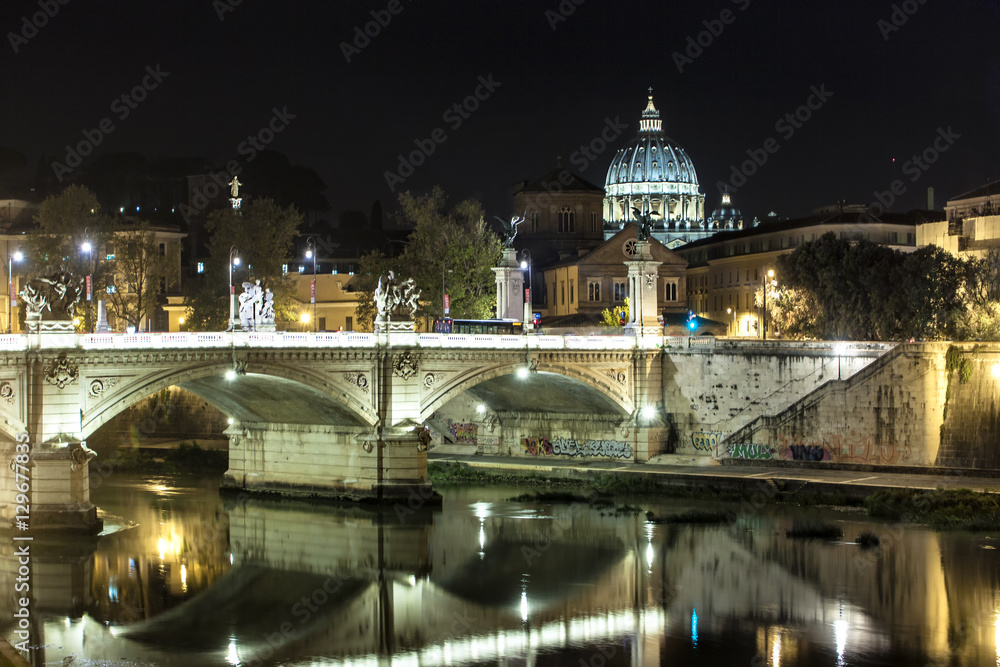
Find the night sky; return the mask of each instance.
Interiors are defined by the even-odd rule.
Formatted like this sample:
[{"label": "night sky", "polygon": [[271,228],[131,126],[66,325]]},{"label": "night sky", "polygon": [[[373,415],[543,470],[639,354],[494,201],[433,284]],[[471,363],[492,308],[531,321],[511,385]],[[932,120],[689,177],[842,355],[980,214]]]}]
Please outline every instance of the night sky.
[{"label": "night sky", "polygon": [[[422,141],[435,149],[395,190],[443,187],[452,198],[480,197],[491,216],[511,214],[513,184],[538,177],[555,165],[556,157],[601,187],[614,152],[634,135],[651,86],[668,135],[688,151],[696,167],[709,211],[719,203],[719,181],[734,184],[732,171],[773,138],[773,151],[733,197],[745,215],[797,216],[840,200],[867,204],[899,178],[907,189],[891,210],[924,208],[927,186],[935,186],[938,203],[1000,176],[996,158],[1000,135],[1000,2],[983,0],[788,2],[760,0],[714,0],[690,3],[577,0],[432,2],[428,0],[255,2],[235,0],[97,2],[4,2],[0,20],[5,36],[0,51],[4,95],[0,143],[25,153],[33,166],[42,154],[61,157],[107,117],[115,128],[83,163],[106,151],[134,151],[151,158],[197,156],[223,163],[253,155],[246,139],[271,123],[275,109],[293,115],[268,146],[323,177],[333,219],[346,208],[368,211],[375,198],[391,209],[395,198],[385,177]],[[833,93],[801,123],[779,122],[808,101],[815,89]],[[603,134],[621,134],[592,161],[577,151]],[[48,3],[59,11],[35,32],[22,22]],[[151,90],[132,109],[120,99],[145,79]],[[460,114],[452,108],[479,90],[478,109]],[[908,162],[928,149],[937,160],[932,166]],[[374,37],[355,38],[367,26]],[[388,25],[376,27],[373,11]],[[152,79],[146,67],[166,74]]]}]

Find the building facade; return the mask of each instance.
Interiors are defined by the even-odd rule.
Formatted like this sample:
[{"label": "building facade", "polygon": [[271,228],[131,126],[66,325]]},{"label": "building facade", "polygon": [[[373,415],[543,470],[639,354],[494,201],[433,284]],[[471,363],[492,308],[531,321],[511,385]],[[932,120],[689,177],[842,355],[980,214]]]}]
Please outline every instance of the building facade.
[{"label": "building facade", "polygon": [[[549,267],[543,273],[548,306],[547,318],[577,315],[591,315],[593,320],[605,309],[623,307],[627,293],[627,267],[625,262],[634,258],[637,250],[636,226],[631,224],[599,247],[580,258]],[[654,239],[649,239],[650,249],[654,260],[660,262],[656,286],[658,309],[660,313],[683,313],[686,309],[686,260]]]},{"label": "building facade", "polygon": [[1000,249],[1000,181],[996,181],[962,194],[946,203],[945,210],[946,220],[928,221],[917,226],[917,246],[935,245],[957,256],[983,257],[992,249]]}]

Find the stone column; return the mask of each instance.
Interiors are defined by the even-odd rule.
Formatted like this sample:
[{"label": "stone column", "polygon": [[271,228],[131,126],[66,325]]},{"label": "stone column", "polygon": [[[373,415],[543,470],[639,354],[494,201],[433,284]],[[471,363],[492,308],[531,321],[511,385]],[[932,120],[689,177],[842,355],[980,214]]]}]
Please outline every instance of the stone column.
[{"label": "stone column", "polygon": [[516,259],[516,250],[512,248],[506,248],[500,266],[493,268],[496,278],[497,299],[496,316],[500,319],[521,320],[523,314],[524,292],[524,283],[523,274]]},{"label": "stone column", "polygon": [[[25,380],[27,424],[25,439],[30,446],[29,481],[31,492],[30,530],[52,530],[70,532],[99,532],[103,523],[96,515],[96,507],[90,502],[89,463],[95,454],[82,443],[81,404],[81,391],[77,358],[64,352],[53,355],[40,355],[28,365]],[[42,338],[58,337],[65,334],[41,333]]]},{"label": "stone column", "polygon": [[659,312],[657,287],[658,281],[658,269],[661,263],[652,258],[648,242],[638,241],[635,259],[624,262],[628,268],[628,293],[630,301],[630,318],[625,327],[626,334],[635,335],[662,335],[662,326],[658,321]]}]

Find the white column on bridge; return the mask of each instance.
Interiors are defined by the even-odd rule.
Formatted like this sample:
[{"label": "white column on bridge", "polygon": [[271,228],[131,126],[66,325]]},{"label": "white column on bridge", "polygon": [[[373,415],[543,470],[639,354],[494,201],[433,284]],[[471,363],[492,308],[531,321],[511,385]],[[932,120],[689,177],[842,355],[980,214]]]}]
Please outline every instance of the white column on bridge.
[{"label": "white column on bridge", "polygon": [[524,312],[524,283],[523,274],[516,259],[516,250],[512,248],[506,248],[500,266],[493,268],[496,278],[497,300],[497,318],[501,319],[520,320]]},{"label": "white column on bridge", "polygon": [[629,320],[625,328],[626,333],[637,335],[662,335],[662,326],[658,320],[659,313],[658,304],[658,272],[661,262],[653,259],[648,242],[638,241],[635,259],[624,262],[628,268],[628,282],[630,306]]}]

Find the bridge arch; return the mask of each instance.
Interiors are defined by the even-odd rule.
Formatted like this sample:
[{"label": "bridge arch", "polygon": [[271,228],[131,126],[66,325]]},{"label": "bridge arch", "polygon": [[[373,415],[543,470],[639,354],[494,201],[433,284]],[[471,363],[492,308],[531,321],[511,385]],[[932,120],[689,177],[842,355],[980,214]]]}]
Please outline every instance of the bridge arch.
[{"label": "bridge arch", "polygon": [[[252,371],[231,380],[226,380],[226,372],[233,369],[232,359],[224,359],[143,376],[101,393],[97,402],[88,405],[83,414],[81,430],[84,440],[120,413],[171,386],[178,386],[198,396],[221,411],[239,421],[360,426],[371,426],[378,420],[374,409],[343,390],[306,366],[301,367],[284,364],[253,364]],[[94,389],[85,387],[92,397]]]},{"label": "bridge arch", "polygon": [[[633,399],[624,388],[631,384],[629,377],[619,389],[614,386],[617,382],[603,382],[596,376],[583,370],[579,367],[549,363],[541,359],[523,379],[529,388],[533,383],[536,390],[540,390],[543,384],[548,391],[554,388],[582,390],[597,408],[624,417],[633,414],[635,408]],[[453,399],[466,392],[489,381],[508,376],[516,377],[526,369],[525,360],[517,359],[489,366],[475,368],[451,378],[432,393],[426,396],[421,406],[421,420],[427,420],[436,411]]]}]

